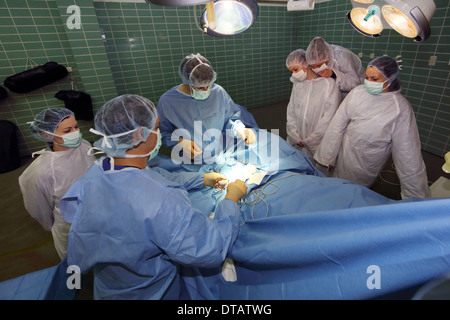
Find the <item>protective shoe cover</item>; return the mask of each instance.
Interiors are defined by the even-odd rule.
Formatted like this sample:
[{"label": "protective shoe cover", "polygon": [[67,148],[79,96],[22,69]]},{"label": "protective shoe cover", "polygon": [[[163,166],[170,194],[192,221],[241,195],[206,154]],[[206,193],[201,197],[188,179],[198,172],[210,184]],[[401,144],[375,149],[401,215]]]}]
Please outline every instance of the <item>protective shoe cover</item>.
[{"label": "protective shoe cover", "polygon": [[401,95],[400,90],[374,95],[368,93],[363,85],[352,90],[340,106],[330,124],[314,157],[322,165],[336,165],[333,176],[350,180],[368,187],[372,185],[391,153],[401,185],[401,198],[424,197],[430,195],[426,170],[421,151],[421,145],[414,113],[408,101]]},{"label": "protective shoe cover", "polygon": [[82,142],[78,147],[56,152],[46,149],[39,151],[40,156],[35,160],[31,164],[22,174],[19,178],[19,184],[22,194],[25,207],[32,217],[40,223],[45,230],[52,231],[57,251],[60,256],[64,257],[67,247],[67,240],[68,226],[64,222],[60,216],[59,202],[71,185],[75,181],[86,172],[95,161],[95,157],[86,154],[91,147],[90,143],[83,139]]},{"label": "protective shoe cover", "polygon": [[229,249],[237,237],[239,218],[239,208],[233,200],[223,200],[219,204],[212,221],[198,210],[192,207],[185,188],[193,188],[203,186],[204,174],[191,172],[178,175],[178,182],[185,180],[182,185],[173,181],[170,173],[162,169],[140,169],[128,167],[121,170],[105,170],[101,158],[84,176],[74,183],[61,202],[61,211],[65,220],[72,223],[69,235],[68,263],[78,265],[83,274],[94,266],[94,299],[179,299],[181,291],[179,270],[180,264],[210,268],[218,266],[224,261]]},{"label": "protective shoe cover", "polygon": [[[289,103],[287,107],[287,121],[286,126],[289,143],[297,147],[306,154],[312,162],[314,154],[329,124],[339,105],[341,97],[340,91],[336,86],[333,79],[329,78],[318,78],[313,80],[295,81],[293,86]],[[305,147],[297,146],[300,141]]]}]

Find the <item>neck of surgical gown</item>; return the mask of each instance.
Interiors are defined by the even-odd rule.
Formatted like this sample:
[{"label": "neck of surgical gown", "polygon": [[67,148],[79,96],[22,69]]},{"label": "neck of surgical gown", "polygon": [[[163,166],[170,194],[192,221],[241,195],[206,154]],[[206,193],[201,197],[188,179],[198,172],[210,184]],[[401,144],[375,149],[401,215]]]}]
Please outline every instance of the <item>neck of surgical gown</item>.
[{"label": "neck of surgical gown", "polygon": [[[203,159],[208,152],[214,156],[218,152],[222,151],[225,137],[228,132],[228,138],[233,138],[232,128],[236,121],[240,121],[241,113],[241,108],[235,103],[224,89],[219,84],[214,84],[211,89],[209,98],[202,100],[197,100],[186,94],[178,91],[179,85],[172,88],[162,95],[158,102],[158,114],[160,121],[160,129],[162,136],[162,142],[171,149],[177,144],[180,137],[193,141],[204,151],[202,155]],[[208,146],[210,153],[205,150]]]}]

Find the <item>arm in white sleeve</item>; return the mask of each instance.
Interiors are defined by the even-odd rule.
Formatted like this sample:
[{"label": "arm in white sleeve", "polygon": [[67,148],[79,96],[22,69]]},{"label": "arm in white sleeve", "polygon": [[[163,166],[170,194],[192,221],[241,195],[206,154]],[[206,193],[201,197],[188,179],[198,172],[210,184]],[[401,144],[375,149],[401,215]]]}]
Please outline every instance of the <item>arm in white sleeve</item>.
[{"label": "arm in white sleeve", "polygon": [[297,119],[295,113],[295,103],[294,90],[292,90],[290,100],[287,107],[287,117],[286,128],[288,139],[291,144],[298,144],[302,139],[299,135],[297,129]]},{"label": "arm in white sleeve", "polygon": [[393,160],[401,185],[401,195],[403,199],[417,197],[429,197],[431,193],[428,183],[426,168],[422,156],[420,139],[416,122],[412,109],[408,105],[408,109],[404,110],[399,116],[398,120],[395,125],[395,129],[393,133],[392,142],[392,154]]},{"label": "arm in white sleeve", "polygon": [[[53,194],[53,180],[50,174],[43,173],[44,175],[26,170],[19,178],[19,184],[23,198],[25,208],[34,219],[40,223],[45,230],[50,231],[54,221],[53,212],[54,205]],[[44,181],[41,177],[46,178]],[[29,167],[28,169],[33,169]]]},{"label": "arm in white sleeve", "polygon": [[340,48],[340,50],[334,51],[337,66],[333,68],[333,70],[336,76],[336,84],[341,91],[350,91],[357,86],[363,83],[364,80],[365,70],[362,66],[361,59],[349,50],[345,48]]},{"label": "arm in white sleeve", "polygon": [[328,127],[320,144],[314,156],[314,159],[324,166],[335,165],[337,156],[341,147],[346,129],[351,120],[349,113],[351,93],[344,100],[339,107],[336,112]]},{"label": "arm in white sleeve", "polygon": [[312,151],[315,152],[317,149],[324,135],[340,104],[341,96],[339,89],[335,86],[332,81],[327,82],[327,87],[324,93],[326,97],[323,108],[323,112],[313,132],[309,136],[302,140],[302,143],[306,146]]}]

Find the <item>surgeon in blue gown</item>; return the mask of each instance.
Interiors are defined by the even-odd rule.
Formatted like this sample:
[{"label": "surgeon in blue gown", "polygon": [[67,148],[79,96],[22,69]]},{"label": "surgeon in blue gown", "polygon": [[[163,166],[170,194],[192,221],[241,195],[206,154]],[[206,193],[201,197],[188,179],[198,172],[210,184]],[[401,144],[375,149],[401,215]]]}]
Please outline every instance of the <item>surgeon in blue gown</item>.
[{"label": "surgeon in blue gown", "polygon": [[[172,159],[176,155],[178,160],[184,164],[189,163],[201,164],[213,162],[223,149],[225,137],[243,139],[249,146],[256,141],[254,129],[257,125],[253,118],[246,108],[235,103],[223,87],[215,83],[217,75],[209,61],[199,53],[185,56],[180,63],[178,72],[183,84],[175,86],[162,95],[158,102],[158,112],[163,144],[172,149]],[[208,145],[210,152],[203,152]]]},{"label": "surgeon in blue gown", "polygon": [[93,145],[109,155],[99,159],[88,172],[73,184],[61,201],[60,207],[64,219],[72,224],[70,231],[67,259],[69,265],[77,265],[83,274],[94,269],[94,299],[180,299],[183,288],[179,273],[181,264],[206,268],[217,266],[221,264],[237,236],[239,219],[238,201],[246,194],[247,188],[241,180],[228,185],[226,197],[218,206],[213,220],[191,206],[186,190],[213,186],[224,176],[213,172],[205,174],[194,172],[172,174],[162,169],[147,167],[147,161],[156,156],[161,143],[156,108],[150,100],[135,95],[123,95],[110,100],[95,115],[95,130],[90,130],[103,137]]}]

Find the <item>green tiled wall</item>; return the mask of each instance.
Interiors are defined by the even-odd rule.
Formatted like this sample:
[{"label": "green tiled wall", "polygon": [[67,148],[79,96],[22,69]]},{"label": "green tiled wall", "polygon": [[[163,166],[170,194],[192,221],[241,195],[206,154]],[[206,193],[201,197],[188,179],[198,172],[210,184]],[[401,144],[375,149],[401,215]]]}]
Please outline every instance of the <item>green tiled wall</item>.
[{"label": "green tiled wall", "polygon": [[[19,145],[22,157],[45,147],[43,143],[32,138],[29,132],[27,122],[32,121],[34,116],[42,110],[49,107],[64,107],[64,102],[54,97],[55,93],[61,90],[68,90],[73,89],[86,92],[92,96],[94,110],[100,107],[103,103],[117,95],[108,60],[101,36],[92,0],[80,0],[72,1],[62,0],[52,1],[0,0],[0,72],[2,84],[7,77],[50,61],[54,61],[67,67],[73,67],[74,84],[70,80],[70,75],[58,81],[26,94],[20,94],[9,92],[7,99],[0,101],[0,118],[14,122],[20,128]],[[82,26],[81,30],[69,30],[66,26],[67,16],[67,7],[73,4],[78,5],[81,9]],[[87,131],[93,126],[92,121],[85,121],[79,120],[80,127],[85,138],[90,141],[96,140],[94,136]]]},{"label": "green tiled wall", "polygon": [[[291,85],[285,63],[286,56],[294,49],[306,46],[314,36],[321,36],[331,43],[342,45],[357,53],[363,52],[362,64],[368,64],[370,54],[395,56],[401,54],[405,60],[402,73],[403,91],[415,110],[424,149],[441,156],[450,149],[450,108],[448,83],[450,51],[449,0],[436,0],[437,10],[432,22],[432,36],[424,43],[418,45],[388,29],[380,39],[365,38],[352,29],[346,20],[345,13],[352,7],[349,0],[336,0],[317,4],[313,11],[287,12],[286,7],[261,5],[258,20],[248,31],[234,37],[214,38],[203,34],[193,23],[202,7],[164,7],[148,4],[141,0],[134,2],[110,2],[86,0],[0,0],[0,73],[2,82],[7,77],[31,67],[31,63],[42,64],[48,61],[54,61],[73,68],[76,85],[75,89],[89,93],[93,100],[94,112],[105,102],[118,94],[131,93],[144,95],[156,103],[160,95],[180,81],[177,72],[178,65],[184,54],[200,52],[210,60],[218,74],[217,82],[225,88],[236,102],[249,108],[259,107],[289,99]],[[53,97],[57,91],[71,89],[69,77],[27,94],[9,93],[8,98],[0,102],[0,118],[15,122],[21,130],[20,145],[22,156],[43,148],[42,143],[32,140],[26,122],[31,120],[35,114],[47,107],[64,106],[63,102]],[[65,9],[72,4],[79,5],[81,12],[81,30],[69,30],[65,23],[70,14]],[[88,121],[80,121],[83,134],[90,141],[96,139],[87,131],[93,124]],[[438,59],[435,67],[427,66],[430,55],[436,55]]]},{"label": "green tiled wall", "polygon": [[257,22],[247,31],[233,37],[216,38],[203,34],[194,23],[204,6],[178,7],[164,7],[145,3],[103,2],[94,2],[100,26],[106,38],[105,44],[110,58],[111,66],[119,93],[136,93],[147,97],[156,102],[163,93],[173,86],[181,82],[177,72],[180,61],[187,54],[199,52],[210,60],[218,74],[217,82],[224,87],[236,102],[249,108],[265,105],[289,98],[290,89],[289,78],[284,59],[294,46],[296,38],[292,37],[294,29],[294,19],[297,14],[288,14],[285,7],[261,6]]}]

